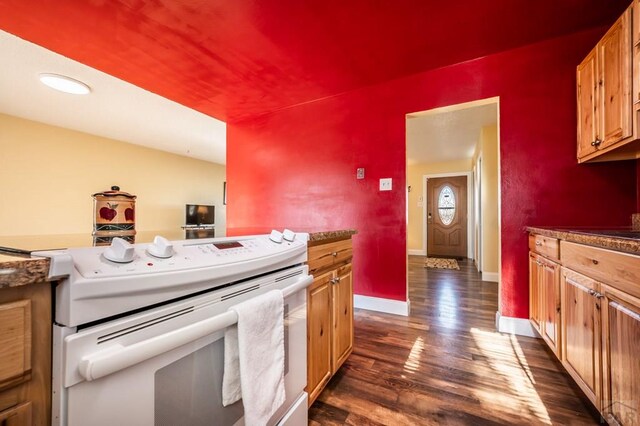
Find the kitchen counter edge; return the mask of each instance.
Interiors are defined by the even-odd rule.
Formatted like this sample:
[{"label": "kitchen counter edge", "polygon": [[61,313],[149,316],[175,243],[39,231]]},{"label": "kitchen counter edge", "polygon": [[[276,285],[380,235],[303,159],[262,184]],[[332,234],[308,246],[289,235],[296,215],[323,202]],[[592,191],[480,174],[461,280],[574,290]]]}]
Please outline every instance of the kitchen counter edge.
[{"label": "kitchen counter edge", "polygon": [[50,265],[50,259],[41,257],[28,257],[0,252],[0,289],[27,285],[41,283],[48,280],[49,269]]},{"label": "kitchen counter edge", "polygon": [[619,238],[612,236],[593,234],[588,234],[582,233],[578,230],[574,231],[564,229],[558,230],[551,228],[547,228],[531,227],[529,226],[525,229],[531,234],[536,234],[575,243],[612,250],[636,255],[640,255],[640,240],[636,240],[627,238]]}]

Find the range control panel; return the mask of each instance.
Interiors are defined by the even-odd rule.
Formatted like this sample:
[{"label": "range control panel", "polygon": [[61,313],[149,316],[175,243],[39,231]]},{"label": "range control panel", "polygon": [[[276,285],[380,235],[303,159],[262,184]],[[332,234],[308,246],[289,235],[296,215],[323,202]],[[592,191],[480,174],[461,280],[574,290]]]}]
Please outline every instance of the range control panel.
[{"label": "range control panel", "polygon": [[99,247],[72,249],[65,250],[72,257],[75,268],[85,278],[101,278],[187,270],[247,262],[257,261],[288,252],[298,252],[306,249],[307,234],[296,234],[292,241],[284,240],[276,242],[267,235],[251,237],[190,240],[172,242],[157,236],[151,244],[131,244],[115,237],[110,247]]}]

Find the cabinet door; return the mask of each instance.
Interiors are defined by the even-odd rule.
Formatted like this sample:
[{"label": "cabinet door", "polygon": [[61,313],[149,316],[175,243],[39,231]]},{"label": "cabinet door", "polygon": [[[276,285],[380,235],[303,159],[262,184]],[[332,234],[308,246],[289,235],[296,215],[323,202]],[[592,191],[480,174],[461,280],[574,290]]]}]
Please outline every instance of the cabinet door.
[{"label": "cabinet door", "polygon": [[540,271],[538,256],[530,252],[529,255],[529,312],[530,320],[535,329],[542,335],[541,324],[541,314],[540,310],[541,304],[541,288],[539,284],[539,269]]},{"label": "cabinet door", "polygon": [[632,112],[631,97],[631,67],[630,10],[627,10],[608,31],[597,46],[598,51],[597,55],[600,69],[599,83],[601,92],[599,99],[600,114],[599,127],[599,133],[602,139],[602,147],[606,147],[618,142],[632,134],[631,117]]},{"label": "cabinet door", "polygon": [[352,272],[351,263],[338,269],[337,275],[332,284],[333,298],[333,361],[332,370],[334,374],[343,363],[351,352],[353,347],[353,303]]},{"label": "cabinet door", "polygon": [[539,277],[539,282],[541,287],[542,301],[542,337],[557,356],[561,358],[560,337],[560,321],[561,313],[560,290],[560,266],[553,262],[541,258]]},{"label": "cabinet door", "polygon": [[603,296],[603,400],[602,409],[606,419],[610,424],[629,425],[640,425],[640,299],[603,284],[602,289]]},{"label": "cabinet door", "polygon": [[28,300],[20,300],[13,302],[0,304],[0,390],[10,387],[29,379],[29,375],[31,372],[31,342],[32,338],[31,327],[32,322],[31,317],[31,302]]},{"label": "cabinet door", "polygon": [[589,278],[562,267],[561,286],[562,311],[561,322],[561,347],[562,363],[569,373],[595,406],[600,410],[601,384],[601,351],[600,328],[600,308],[597,294],[599,283]]},{"label": "cabinet door", "polygon": [[331,340],[332,313],[331,308],[332,286],[331,281],[335,275],[331,272],[317,277],[307,291],[307,363],[308,376],[306,389],[309,395],[309,406],[313,402],[330,378],[332,373],[331,356],[332,347]]},{"label": "cabinet door", "polygon": [[593,144],[598,137],[597,133],[598,107],[598,92],[597,65],[596,56],[597,48],[594,48],[577,68],[577,109],[578,119],[577,134],[578,138],[577,157],[580,159],[591,153],[595,152],[596,148]]}]

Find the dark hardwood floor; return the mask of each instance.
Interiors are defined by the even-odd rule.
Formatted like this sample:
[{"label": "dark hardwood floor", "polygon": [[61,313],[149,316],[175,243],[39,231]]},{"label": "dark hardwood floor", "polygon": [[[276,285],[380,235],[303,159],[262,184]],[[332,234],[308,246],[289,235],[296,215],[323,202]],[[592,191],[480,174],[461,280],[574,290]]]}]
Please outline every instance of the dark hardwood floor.
[{"label": "dark hardwood floor", "polygon": [[355,340],[353,353],[309,410],[309,425],[347,424],[352,425],[371,425],[472,424],[476,425],[533,424],[598,424],[599,416],[541,340],[496,333],[495,328],[495,315],[498,303],[497,283],[482,282],[471,261],[461,261],[461,271],[427,269],[423,267],[424,257],[409,256],[409,271],[411,316],[405,317],[360,310],[355,311]]}]

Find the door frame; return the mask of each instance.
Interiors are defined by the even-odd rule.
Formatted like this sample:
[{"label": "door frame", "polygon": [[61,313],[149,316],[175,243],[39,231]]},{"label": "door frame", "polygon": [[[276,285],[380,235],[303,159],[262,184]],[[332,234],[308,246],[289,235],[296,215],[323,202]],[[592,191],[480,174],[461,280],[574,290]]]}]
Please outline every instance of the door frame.
[{"label": "door frame", "polygon": [[467,258],[473,259],[474,235],[473,236],[474,222],[474,216],[473,171],[464,171],[460,172],[440,173],[423,175],[422,180],[422,197],[423,201],[422,218],[423,227],[422,244],[423,251],[427,257],[428,256],[427,233],[427,210],[428,206],[427,193],[427,178],[433,178],[452,177],[463,176],[467,176]]}]

